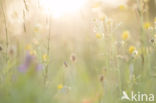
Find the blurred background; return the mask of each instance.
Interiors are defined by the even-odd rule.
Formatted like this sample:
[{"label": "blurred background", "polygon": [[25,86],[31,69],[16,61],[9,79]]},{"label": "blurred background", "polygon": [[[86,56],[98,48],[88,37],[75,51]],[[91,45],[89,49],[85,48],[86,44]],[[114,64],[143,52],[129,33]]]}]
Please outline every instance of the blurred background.
[{"label": "blurred background", "polygon": [[122,91],[126,91],[129,95],[132,91],[136,92],[156,94],[155,79],[156,81],[156,66],[154,62],[156,56],[155,52],[156,26],[156,0],[0,0],[0,79],[0,103],[44,103],[109,103],[129,103],[129,101],[121,101]]}]

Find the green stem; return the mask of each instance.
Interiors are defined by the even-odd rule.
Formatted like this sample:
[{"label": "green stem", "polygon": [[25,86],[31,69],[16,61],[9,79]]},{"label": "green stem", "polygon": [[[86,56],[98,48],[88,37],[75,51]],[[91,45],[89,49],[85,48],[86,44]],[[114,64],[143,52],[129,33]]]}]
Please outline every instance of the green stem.
[{"label": "green stem", "polygon": [[7,24],[5,12],[3,8],[3,5],[1,5],[1,7],[3,14],[4,20],[5,32],[6,36],[5,34],[6,38],[6,63],[8,60],[8,53],[7,55],[8,51],[8,45],[9,47],[8,37],[8,33]]},{"label": "green stem", "polygon": [[[49,29],[48,38],[48,42],[47,53],[48,59],[50,55],[50,48],[51,34],[51,16],[49,14]],[[47,63],[45,70],[44,83],[46,83],[48,76],[48,71],[49,63]]]}]

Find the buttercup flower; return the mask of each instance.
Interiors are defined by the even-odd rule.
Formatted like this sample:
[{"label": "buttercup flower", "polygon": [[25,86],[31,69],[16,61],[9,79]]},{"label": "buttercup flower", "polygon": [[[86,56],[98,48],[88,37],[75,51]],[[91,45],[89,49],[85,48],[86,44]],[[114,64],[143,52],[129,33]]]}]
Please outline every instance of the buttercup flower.
[{"label": "buttercup flower", "polygon": [[100,39],[104,36],[102,34],[98,33],[97,32],[96,37],[98,39]]},{"label": "buttercup flower", "polygon": [[124,10],[125,9],[125,5],[120,5],[119,8],[120,10]]},{"label": "buttercup flower", "polygon": [[63,88],[63,85],[61,84],[60,83],[57,87],[59,90]]},{"label": "buttercup flower", "polygon": [[35,33],[39,33],[41,29],[41,27],[38,23],[37,25],[35,25],[33,30],[34,30]]},{"label": "buttercup flower", "polygon": [[44,61],[47,61],[48,57],[47,54],[44,54],[42,57],[43,62]]},{"label": "buttercup flower", "polygon": [[30,54],[35,56],[37,54],[36,50],[30,50],[29,52]]},{"label": "buttercup flower", "polygon": [[103,14],[102,13],[99,17],[100,20],[103,21],[107,20],[107,16]]},{"label": "buttercup flower", "polygon": [[129,53],[131,54],[137,49],[133,46],[130,46],[129,49]]},{"label": "buttercup flower", "polygon": [[127,40],[129,37],[129,31],[124,31],[122,34],[122,38],[123,40]]},{"label": "buttercup flower", "polygon": [[143,26],[144,26],[145,29],[149,29],[151,26],[150,22],[145,22]]},{"label": "buttercup flower", "polygon": [[29,45],[26,45],[25,49],[27,50],[31,50],[32,49],[32,45],[28,44]]},{"label": "buttercup flower", "polygon": [[101,4],[100,2],[97,2],[93,4],[92,8],[99,8]]}]

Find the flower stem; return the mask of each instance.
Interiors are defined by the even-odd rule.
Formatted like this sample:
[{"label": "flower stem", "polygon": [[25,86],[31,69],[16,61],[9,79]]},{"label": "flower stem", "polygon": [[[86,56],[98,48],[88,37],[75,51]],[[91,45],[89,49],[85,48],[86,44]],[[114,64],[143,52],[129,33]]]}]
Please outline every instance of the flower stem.
[{"label": "flower stem", "polygon": [[6,63],[8,60],[8,48],[9,44],[8,39],[8,33],[7,24],[5,12],[2,4],[1,7],[4,19],[5,32],[6,36],[5,34],[6,38]]}]

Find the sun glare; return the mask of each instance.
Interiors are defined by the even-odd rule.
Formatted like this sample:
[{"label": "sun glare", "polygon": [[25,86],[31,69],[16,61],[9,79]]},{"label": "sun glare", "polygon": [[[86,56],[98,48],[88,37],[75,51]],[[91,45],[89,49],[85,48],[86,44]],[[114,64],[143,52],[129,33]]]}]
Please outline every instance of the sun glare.
[{"label": "sun glare", "polygon": [[73,13],[81,9],[84,5],[86,0],[42,0],[41,2],[42,8],[43,6],[46,10],[46,11],[50,12],[53,16],[57,18],[65,14],[68,14]]}]

